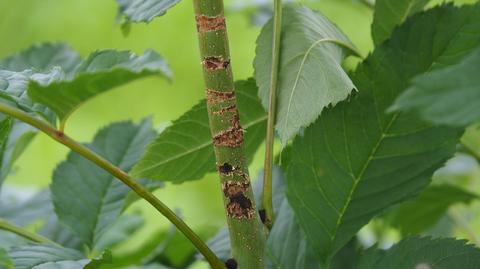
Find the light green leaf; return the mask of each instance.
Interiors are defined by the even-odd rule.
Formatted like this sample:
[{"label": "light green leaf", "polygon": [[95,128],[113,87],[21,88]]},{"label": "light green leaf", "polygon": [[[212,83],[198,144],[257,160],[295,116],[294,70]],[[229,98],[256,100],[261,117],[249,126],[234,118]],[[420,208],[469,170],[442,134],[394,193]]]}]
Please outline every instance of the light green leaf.
[{"label": "light green leaf", "polygon": [[453,126],[466,126],[480,120],[480,77],[478,72],[480,65],[480,47],[463,59],[459,64],[447,67],[424,74],[414,78],[412,82],[413,85],[398,98],[390,109],[390,111],[413,111],[419,114],[424,120],[437,124],[443,124]]},{"label": "light green leaf", "polygon": [[72,249],[58,247],[50,245],[29,245],[31,246],[14,247],[9,253],[10,256],[16,269],[94,269],[99,268],[101,264],[107,263],[111,263],[111,256],[109,252],[105,252],[99,257],[95,259],[87,259],[82,253]]},{"label": "light green leaf", "polygon": [[[287,141],[295,137],[301,129],[311,124],[320,114],[325,107],[333,105],[345,99],[355,87],[351,80],[342,68],[341,63],[348,54],[355,50],[353,45],[339,29],[324,16],[305,7],[297,8],[291,6],[284,8],[282,26],[281,55],[279,71],[276,129],[284,146]],[[268,106],[268,95],[270,83],[272,39],[273,24],[271,19],[263,28],[257,40],[256,57],[254,61],[255,76],[259,89],[259,95],[265,108]]]},{"label": "light green leaf", "polygon": [[181,0],[117,0],[119,7],[119,16],[124,16],[127,23],[130,22],[145,22],[147,23],[151,21],[156,17],[164,15],[166,11],[176,5]]},{"label": "light green leaf", "polygon": [[304,131],[304,137],[298,137],[292,144],[291,160],[287,174],[287,197],[312,247],[321,254],[325,263],[343,246],[374,216],[392,205],[413,197],[428,184],[434,171],[454,154],[456,144],[463,130],[433,126],[408,113],[384,114],[386,110],[400,93],[406,89],[410,78],[430,70],[435,63],[453,63],[480,43],[480,27],[476,27],[480,18],[480,4],[459,8],[448,5],[439,7],[413,17],[394,32],[390,41],[377,48],[358,68],[352,77],[360,92],[349,100],[325,111],[318,121]]},{"label": "light green leaf", "polygon": [[[54,173],[51,188],[52,198],[56,212],[60,220],[69,227],[90,247],[95,246],[99,239],[115,221],[123,209],[127,195],[131,191],[128,187],[113,177],[108,173],[72,151],[65,162],[58,166]],[[145,145],[149,143],[155,135],[150,120],[145,120],[138,125],[128,122],[114,123],[98,132],[92,143],[88,145],[91,149],[123,170],[128,172],[143,152]]]},{"label": "light green leaf", "polygon": [[0,269],[14,269],[12,262],[6,250],[2,248],[0,248]]},{"label": "light green leaf", "polygon": [[[179,182],[202,178],[206,173],[215,171],[215,161],[211,135],[208,120],[208,115],[205,100],[195,106],[162,132],[148,147],[144,155],[132,172],[133,177],[142,177],[167,181]],[[251,161],[255,152],[264,139],[266,127],[266,115],[257,96],[257,90],[254,79],[236,82],[237,103],[240,115],[241,126],[245,128],[247,159]]]},{"label": "light green leaf", "polygon": [[[0,143],[0,187],[11,171],[16,161],[25,150],[30,143],[36,135],[37,131],[30,126],[24,123],[16,121],[12,121],[12,126],[8,133],[4,144]],[[1,129],[4,131],[6,129]],[[2,132],[0,129],[0,133]]]},{"label": "light green leaf", "polygon": [[397,268],[401,269],[426,268],[444,269],[457,268],[478,268],[480,261],[480,250],[462,240],[457,240],[449,238],[435,239],[426,237],[422,238],[414,237],[405,239],[398,243],[388,250],[379,250],[374,247],[367,250],[356,268],[361,269],[374,269]]},{"label": "light green leaf", "polygon": [[375,46],[377,46],[389,38],[394,28],[402,23],[410,16],[422,10],[430,0],[375,0],[375,6],[374,17],[372,25],[372,36]]},{"label": "light green leaf", "polygon": [[79,54],[66,44],[62,43],[42,43],[40,44],[36,44],[25,50],[0,61],[0,69],[19,72],[29,69],[32,69],[38,72],[46,72],[55,67],[60,67],[64,72],[68,74],[72,73],[81,60]]},{"label": "light green leaf", "polygon": [[427,188],[414,200],[403,204],[392,212],[386,217],[389,223],[400,230],[404,234],[419,234],[434,226],[447,211],[450,206],[459,203],[467,204],[480,197],[475,194],[452,185],[442,184],[444,185],[434,185]]},{"label": "light green leaf", "polygon": [[74,73],[65,79],[47,83],[35,81],[31,82],[28,89],[28,94],[33,101],[47,106],[53,110],[59,117],[63,126],[69,115],[77,109],[79,105],[91,98],[99,94],[137,79],[153,75],[159,75],[167,78],[171,78],[171,73],[165,61],[155,52],[148,50],[142,55],[138,56],[127,51],[104,50],[95,52],[77,66]]}]

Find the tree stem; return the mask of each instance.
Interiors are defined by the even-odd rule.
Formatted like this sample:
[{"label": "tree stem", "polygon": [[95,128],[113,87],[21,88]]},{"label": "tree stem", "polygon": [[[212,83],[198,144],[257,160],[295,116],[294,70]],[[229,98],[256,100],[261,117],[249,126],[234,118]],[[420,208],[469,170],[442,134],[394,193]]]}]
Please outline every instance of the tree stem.
[{"label": "tree stem", "polygon": [[282,0],[274,0],[274,15],[273,19],[274,26],[273,31],[272,64],[270,80],[268,116],[267,125],[264,170],[263,189],[262,204],[266,214],[266,218],[265,223],[268,228],[272,227],[274,220],[272,184],[273,157],[274,139],[275,132],[274,128],[275,124],[277,87],[280,55],[282,19]]},{"label": "tree stem", "polygon": [[54,128],[44,121],[36,118],[20,110],[4,104],[0,102],[0,112],[24,122],[38,129],[60,143],[66,146],[75,152],[94,163],[124,183],[137,194],[148,202],[172,223],[195,245],[198,250],[206,259],[214,269],[221,269],[225,268],[223,263],[217,257],[200,238],[196,233],[192,231],[188,225],[179,218],[176,214],[149,191],[145,187],[138,183],[125,172],[91,150],[85,146],[77,142],[62,132]]},{"label": "tree stem", "polygon": [[217,166],[224,196],[224,202],[231,242],[232,255],[237,264],[239,269],[265,269],[265,248],[266,236],[255,205],[244,149],[244,131],[240,124],[232,73],[228,41],[222,0],[194,0],[197,29],[205,84],[210,129],[212,134]]},{"label": "tree stem", "polygon": [[60,246],[60,245],[54,242],[49,239],[35,233],[29,231],[21,227],[15,225],[5,220],[0,218],[0,230],[4,230],[18,235],[36,243],[45,243]]}]

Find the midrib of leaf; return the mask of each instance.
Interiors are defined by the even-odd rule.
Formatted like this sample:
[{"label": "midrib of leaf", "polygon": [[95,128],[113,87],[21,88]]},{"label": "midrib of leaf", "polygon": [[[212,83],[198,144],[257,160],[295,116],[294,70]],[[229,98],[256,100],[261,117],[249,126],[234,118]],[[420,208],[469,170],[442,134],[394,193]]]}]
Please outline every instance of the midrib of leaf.
[{"label": "midrib of leaf", "polygon": [[[288,103],[286,115],[287,115],[284,126],[285,131],[287,129],[289,120],[288,119],[288,114],[289,116],[293,97],[297,89],[297,85],[301,74],[303,70],[305,63],[308,57],[311,52],[315,47],[323,42],[330,42],[338,45],[349,50],[355,54],[361,57],[360,53],[355,49],[349,45],[339,40],[330,38],[323,38],[316,41],[308,48],[303,57],[298,71],[296,75],[295,81],[289,98]],[[292,59],[293,59],[297,57],[293,57]]]},{"label": "midrib of leaf", "polygon": [[379,126],[381,130],[381,134],[376,144],[373,148],[371,152],[363,165],[361,170],[358,175],[354,179],[354,183],[350,192],[348,196],[345,204],[341,211],[338,219],[337,224],[333,233],[333,237],[330,239],[334,242],[338,233],[338,230],[340,226],[346,211],[350,203],[354,193],[363,176],[365,172],[369,166],[378,149],[386,137],[388,132],[393,124],[396,120],[399,114],[400,113],[395,113],[387,125],[386,129],[381,128],[381,125]]},{"label": "midrib of leaf", "polygon": [[[110,180],[108,186],[102,194],[101,205],[95,215],[95,219],[94,224],[95,229],[92,234],[92,239],[91,237],[92,246],[95,242],[95,236],[97,233],[97,228],[99,220],[100,214],[101,213],[102,213],[106,203],[106,201],[105,203],[106,195],[109,191],[115,181],[115,177],[110,176],[108,179]],[[127,146],[121,155],[122,156],[118,162],[117,161],[119,168],[122,165],[125,159],[126,154],[132,146],[132,142],[136,139],[135,138],[141,130],[142,126],[139,126],[139,127],[133,136],[132,135],[133,139],[131,139]]]},{"label": "midrib of leaf", "polygon": [[[153,169],[170,162],[195,152],[203,149],[212,145],[212,142],[210,138],[209,141],[202,144],[198,146],[171,157],[163,161],[137,171],[137,174],[140,174],[148,170]],[[250,122],[243,127],[246,129],[252,126],[260,123],[267,120],[267,115],[258,118]]]}]

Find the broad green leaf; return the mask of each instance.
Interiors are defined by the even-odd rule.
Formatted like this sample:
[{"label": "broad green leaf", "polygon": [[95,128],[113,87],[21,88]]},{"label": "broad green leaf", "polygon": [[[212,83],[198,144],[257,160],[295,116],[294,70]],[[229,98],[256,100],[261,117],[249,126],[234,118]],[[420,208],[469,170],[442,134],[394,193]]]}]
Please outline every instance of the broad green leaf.
[{"label": "broad green leaf", "polygon": [[84,269],[94,269],[99,268],[101,264],[112,262],[110,253],[106,252],[96,259],[87,259],[82,253],[72,249],[65,248],[49,245],[32,245],[28,246],[16,247],[9,251],[10,256],[16,269]]},{"label": "broad green leaf", "polygon": [[[136,177],[142,177],[167,181],[178,182],[202,178],[206,173],[215,171],[215,161],[211,135],[209,127],[207,110],[205,100],[195,106],[175,121],[158,136],[148,147],[144,155],[131,173]],[[241,124],[246,130],[245,135],[247,159],[251,161],[255,152],[264,139],[266,124],[266,115],[257,96],[257,90],[254,79],[236,82],[237,103],[240,115]]]},{"label": "broad green leaf", "polygon": [[42,43],[40,44],[36,44],[25,50],[4,59],[0,61],[0,69],[19,72],[29,69],[32,69],[39,72],[45,72],[50,70],[55,67],[61,67],[64,72],[68,74],[72,73],[81,60],[79,54],[66,44],[62,43]]},{"label": "broad green leaf", "polygon": [[151,21],[156,17],[164,15],[166,11],[176,5],[181,0],[117,0],[119,8],[119,16],[125,17],[126,22],[145,22],[147,23]]},{"label": "broad green leaf", "polygon": [[49,215],[53,214],[53,209],[48,191],[41,191],[31,197],[18,203],[19,197],[5,198],[0,199],[0,217],[20,226],[27,226],[37,221],[41,220],[45,220]]},{"label": "broad green leaf", "polygon": [[111,248],[127,239],[135,232],[143,226],[144,220],[142,216],[133,214],[134,215],[121,215],[109,229],[100,238],[95,247],[95,251],[100,252]]},{"label": "broad green leaf", "polygon": [[430,72],[414,78],[412,82],[412,86],[399,97],[390,109],[392,111],[413,111],[417,113],[425,120],[437,124],[443,124],[453,126],[466,126],[475,122],[480,121],[480,82],[479,70],[480,64],[480,47],[463,59],[459,64]]},{"label": "broad green leaf", "polygon": [[89,57],[78,65],[75,70],[74,74],[65,77],[66,79],[48,83],[38,83],[36,80],[30,83],[28,89],[28,94],[33,101],[47,106],[55,112],[59,117],[63,125],[69,115],[77,109],[79,105],[91,98],[99,94],[137,79],[153,75],[159,75],[167,78],[171,78],[171,73],[165,61],[155,52],[148,50],[142,55],[138,56],[127,51],[104,50],[92,53]]},{"label": "broad green leaf", "polygon": [[394,28],[401,24],[410,16],[422,10],[430,0],[375,0],[375,6],[374,17],[372,25],[372,36],[375,46],[377,46],[389,38]]},{"label": "broad green leaf", "polygon": [[[331,22],[324,16],[305,7],[297,8],[288,5],[283,12],[281,50],[281,56],[279,70],[276,130],[283,144],[295,137],[301,129],[311,124],[327,106],[333,105],[345,99],[355,87],[351,80],[342,68],[341,64],[344,58],[355,49],[353,45],[343,33]],[[254,61],[255,76],[259,89],[259,95],[265,108],[268,106],[268,96],[270,81],[272,38],[273,22],[269,21],[262,30],[257,40],[256,57]]]},{"label": "broad green leaf", "polygon": [[409,79],[433,68],[439,63],[454,63],[480,43],[480,27],[476,27],[480,18],[480,4],[458,8],[451,5],[445,5],[414,16],[394,32],[391,39],[376,49],[357,69],[352,78],[360,91],[351,99],[325,111],[320,118],[293,142],[290,162],[287,173],[287,197],[310,243],[326,262],[355,235],[360,228],[369,222],[372,217],[395,204],[415,196],[428,184],[434,171],[454,154],[456,144],[463,131],[458,129],[433,126],[420,120],[412,114],[406,113],[387,114],[383,113],[401,92],[407,88]]},{"label": "broad green leaf", "polygon": [[6,141],[5,141],[3,147],[0,142],[0,187],[12,169],[16,161],[25,150],[36,135],[37,130],[26,124],[18,121],[12,121],[12,125],[7,135]]},{"label": "broad green leaf", "polygon": [[[124,208],[126,196],[131,191],[128,187],[113,177],[108,173],[72,151],[65,162],[58,166],[54,173],[51,188],[52,198],[56,212],[60,220],[69,227],[90,247],[94,247],[100,238],[115,221]],[[88,147],[123,170],[128,172],[143,152],[145,145],[149,143],[155,135],[149,120],[145,120],[138,125],[128,122],[115,123],[99,131],[92,142]]]},{"label": "broad green leaf", "polygon": [[452,185],[442,184],[444,185],[434,185],[427,188],[414,200],[403,204],[388,215],[387,214],[387,219],[390,224],[398,228],[404,234],[418,234],[425,231],[435,225],[446,212],[450,206],[459,203],[467,204],[480,197],[475,194]]},{"label": "broad green leaf", "polygon": [[427,237],[422,238],[415,237],[405,239],[395,245],[387,250],[382,250],[374,248],[367,249],[356,268],[361,269],[375,269],[396,268],[403,269],[426,268],[439,269],[462,268],[478,268],[480,261],[480,250],[472,245],[466,244],[466,241],[447,238],[435,239]]}]

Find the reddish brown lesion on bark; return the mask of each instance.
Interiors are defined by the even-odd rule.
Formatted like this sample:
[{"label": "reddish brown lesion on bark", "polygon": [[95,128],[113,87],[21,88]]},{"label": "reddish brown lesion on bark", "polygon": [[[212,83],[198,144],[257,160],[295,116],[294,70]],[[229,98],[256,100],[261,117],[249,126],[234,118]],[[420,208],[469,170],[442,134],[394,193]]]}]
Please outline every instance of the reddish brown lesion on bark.
[{"label": "reddish brown lesion on bark", "polygon": [[240,125],[239,116],[237,112],[230,120],[230,128],[221,132],[217,134],[213,137],[213,144],[216,146],[237,147],[242,145],[244,141],[244,130]]},{"label": "reddish brown lesion on bark", "polygon": [[235,92],[233,91],[219,91],[211,89],[207,89],[206,92],[207,103],[219,103],[227,101],[234,101],[235,99]]},{"label": "reddish brown lesion on bark", "polygon": [[223,57],[219,56],[211,56],[209,57],[205,57],[202,62],[202,64],[204,67],[206,69],[211,71],[216,70],[222,69],[226,69],[228,68],[230,64],[230,60],[228,59],[224,59]]},{"label": "reddish brown lesion on bark", "polygon": [[199,33],[203,33],[213,31],[223,30],[226,28],[225,19],[223,15],[212,17],[207,16],[203,15],[197,15],[196,18],[197,29]]},{"label": "reddish brown lesion on bark", "polygon": [[243,218],[250,219],[254,217],[255,211],[252,201],[248,198],[245,194],[250,186],[250,183],[247,181],[227,181],[222,185],[224,194],[229,200],[228,204],[226,206],[227,211],[227,215],[232,218],[242,219]]},{"label": "reddish brown lesion on bark", "polygon": [[236,104],[231,105],[226,107],[224,107],[217,111],[213,111],[212,113],[216,115],[222,115],[226,113],[235,113],[237,112],[237,108]]}]

